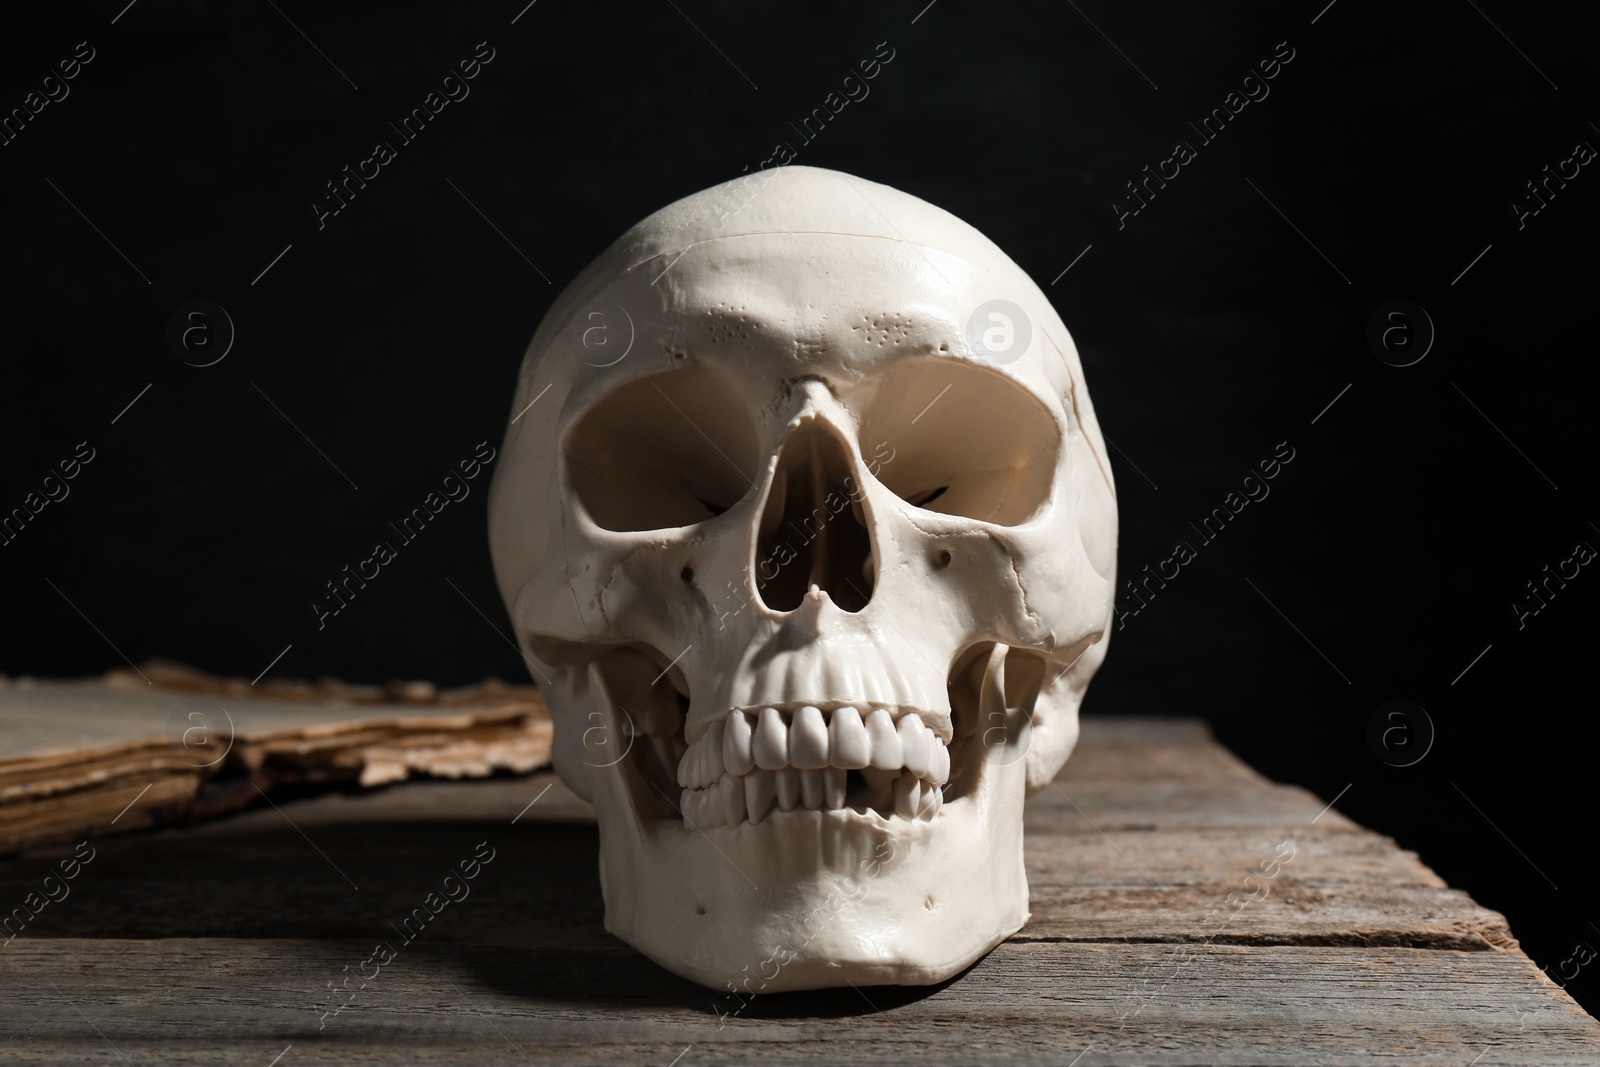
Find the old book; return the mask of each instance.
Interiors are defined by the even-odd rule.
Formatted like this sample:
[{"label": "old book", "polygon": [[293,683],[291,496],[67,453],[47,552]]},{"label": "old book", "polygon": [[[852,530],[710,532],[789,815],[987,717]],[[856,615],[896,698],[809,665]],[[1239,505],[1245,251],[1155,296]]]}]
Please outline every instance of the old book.
[{"label": "old book", "polygon": [[174,664],[153,661],[137,671],[112,671],[100,679],[67,681],[0,679],[0,855],[40,844],[166,824],[191,822],[268,801],[267,797],[340,789],[370,789],[413,777],[466,778],[528,772],[549,764],[552,730],[548,711],[536,689],[490,680],[465,689],[441,690],[425,682],[360,687],[333,681],[252,683],[215,677]]}]

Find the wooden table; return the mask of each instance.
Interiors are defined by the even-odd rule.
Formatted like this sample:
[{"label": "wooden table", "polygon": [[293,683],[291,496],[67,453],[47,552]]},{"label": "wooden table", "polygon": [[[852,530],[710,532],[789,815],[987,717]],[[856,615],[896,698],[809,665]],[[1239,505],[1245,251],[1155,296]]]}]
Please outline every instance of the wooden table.
[{"label": "wooden table", "polygon": [[[1309,792],[1265,781],[1214,742],[1201,724],[1186,721],[1090,720],[1062,778],[1027,808],[1032,922],[958,980],[930,989],[865,988],[759,998],[741,1005],[665,972],[603,932],[595,829],[587,807],[548,775],[465,783],[415,782],[370,794],[287,801],[215,823],[91,841],[95,856],[18,938],[0,946],[0,1063],[314,1063],[783,1063],[1336,1064],[1390,1062],[1472,1065],[1600,1063],[1600,1027],[1519,952],[1503,919],[1445,885],[1413,855],[1350,822]],[[483,843],[494,852],[464,900],[448,904],[419,935],[347,1002],[328,988],[374,971],[370,950],[462,860]],[[17,907],[74,848],[60,845],[0,863],[0,907]]]}]

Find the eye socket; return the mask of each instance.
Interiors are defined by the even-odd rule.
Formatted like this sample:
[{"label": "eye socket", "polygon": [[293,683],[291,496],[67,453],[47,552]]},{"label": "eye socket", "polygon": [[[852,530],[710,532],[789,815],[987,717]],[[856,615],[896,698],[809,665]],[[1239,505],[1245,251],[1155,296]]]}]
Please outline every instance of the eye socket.
[{"label": "eye socket", "polygon": [[749,492],[759,462],[758,440],[743,403],[721,379],[705,368],[692,367],[655,374],[627,382],[598,400],[568,433],[564,453],[568,481],[592,519],[603,528],[621,533],[690,526],[721,515]]},{"label": "eye socket", "polygon": [[1037,397],[1015,380],[997,370],[955,360],[930,357],[901,361],[876,390],[862,424],[862,453],[881,457],[874,472],[879,480],[909,504],[930,511],[1011,526],[1021,524],[1033,516],[1050,496],[1061,437],[1058,421]]}]

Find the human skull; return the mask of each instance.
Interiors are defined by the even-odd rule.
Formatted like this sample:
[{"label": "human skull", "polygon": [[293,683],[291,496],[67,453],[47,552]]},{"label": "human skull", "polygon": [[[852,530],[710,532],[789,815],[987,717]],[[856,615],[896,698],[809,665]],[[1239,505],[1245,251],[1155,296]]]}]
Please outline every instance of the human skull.
[{"label": "human skull", "polygon": [[554,767],[597,811],[607,929],[675,973],[741,995],[844,984],[937,984],[967,967],[1028,920],[1021,802],[1053,778],[1076,742],[1078,704],[1106,649],[1115,567],[1115,488],[1074,345],[1042,291],[988,239],[948,213],[908,194],[829,170],[788,167],[736,179],[673,203],[628,230],[560,295],[528,346],[491,498],[490,537],[498,584],[555,721]]}]

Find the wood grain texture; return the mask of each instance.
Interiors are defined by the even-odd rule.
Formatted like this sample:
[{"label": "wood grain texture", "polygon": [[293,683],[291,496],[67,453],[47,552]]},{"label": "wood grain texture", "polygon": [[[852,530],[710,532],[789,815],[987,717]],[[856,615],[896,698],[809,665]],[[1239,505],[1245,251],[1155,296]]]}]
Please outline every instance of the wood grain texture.
[{"label": "wood grain texture", "polygon": [[[196,826],[102,840],[65,900],[51,904],[0,951],[0,1062],[139,1063],[350,1063],[927,1063],[1192,1064],[1592,1064],[1600,1062],[1600,1027],[1519,952],[1503,919],[1446,886],[1413,855],[1350,822],[1309,792],[1264,781],[1190,722],[1090,721],[1064,775],[1027,807],[1032,922],[959,979],[928,990],[874,988],[739,999],[679,980],[604,933],[591,811],[549,774],[474,782],[412,782],[373,793],[323,796]],[[410,943],[336,1015],[330,987],[357,973],[379,939],[399,944],[392,926],[482,841],[496,851],[466,899],[448,906]],[[19,902],[69,850],[54,847],[0,863],[0,902]],[[1245,880],[1288,843],[1294,856],[1252,891]]]}]

